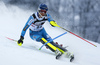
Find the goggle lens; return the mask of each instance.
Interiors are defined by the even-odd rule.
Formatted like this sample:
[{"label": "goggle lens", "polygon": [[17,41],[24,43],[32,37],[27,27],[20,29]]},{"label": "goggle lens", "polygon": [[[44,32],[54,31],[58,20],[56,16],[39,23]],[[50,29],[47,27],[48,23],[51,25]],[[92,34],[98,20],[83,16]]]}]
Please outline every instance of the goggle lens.
[{"label": "goggle lens", "polygon": [[46,13],[48,11],[44,10],[40,10],[40,12]]}]

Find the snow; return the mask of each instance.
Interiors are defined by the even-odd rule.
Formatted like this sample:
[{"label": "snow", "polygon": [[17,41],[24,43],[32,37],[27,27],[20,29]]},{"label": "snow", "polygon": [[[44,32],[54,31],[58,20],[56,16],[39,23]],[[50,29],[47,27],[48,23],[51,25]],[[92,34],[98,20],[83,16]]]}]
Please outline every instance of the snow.
[{"label": "snow", "polygon": [[[34,11],[32,12],[27,10],[27,11],[21,9],[15,6],[5,6],[5,4],[1,2],[0,5],[0,65],[42,65],[40,64],[45,65],[100,65],[99,58],[100,60],[100,44],[90,41],[91,42],[96,45],[98,46],[96,47],[95,47],[88,43],[74,36],[69,33],[66,34],[59,38],[53,41],[57,42],[56,41],[60,44],[64,44],[62,45],[67,46],[69,47],[67,49],[75,54],[75,60],[73,62],[69,62],[69,59],[67,58],[62,57],[61,59],[57,60],[55,58],[55,54],[48,49],[47,50],[44,46],[42,49],[43,50],[38,50],[41,46],[42,44],[38,42],[36,42],[30,39],[29,35],[29,31],[27,30],[24,41],[24,43],[21,47],[17,45],[15,41],[11,41],[5,38],[8,37],[17,40],[19,39],[22,29],[26,22],[28,18]],[[49,35],[53,38],[67,31],[65,31],[59,28],[50,26],[50,25],[47,21],[44,26]]]}]

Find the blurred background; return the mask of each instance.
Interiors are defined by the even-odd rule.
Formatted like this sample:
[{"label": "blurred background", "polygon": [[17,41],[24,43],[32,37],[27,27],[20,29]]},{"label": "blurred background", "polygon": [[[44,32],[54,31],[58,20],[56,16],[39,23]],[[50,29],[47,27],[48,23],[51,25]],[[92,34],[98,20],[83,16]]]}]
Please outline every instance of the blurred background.
[{"label": "blurred background", "polygon": [[2,0],[8,8],[9,6],[10,8],[10,5],[18,6],[20,8],[24,10],[35,11],[37,11],[38,5],[42,3],[48,4],[47,5],[49,9],[48,13],[52,16],[52,17],[58,24],[59,25],[62,27],[67,28],[65,29],[69,30],[74,33],[86,39],[100,43],[100,0]]}]

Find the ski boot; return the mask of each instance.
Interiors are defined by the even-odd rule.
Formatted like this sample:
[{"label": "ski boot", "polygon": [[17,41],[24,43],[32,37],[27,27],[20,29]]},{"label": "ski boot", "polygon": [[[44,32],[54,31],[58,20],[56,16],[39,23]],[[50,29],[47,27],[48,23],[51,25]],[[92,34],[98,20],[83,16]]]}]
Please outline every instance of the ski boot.
[{"label": "ski boot", "polygon": [[74,56],[73,54],[70,58],[70,62],[72,62],[74,60]]},{"label": "ski boot", "polygon": [[65,52],[66,57],[69,58],[70,58],[70,62],[72,62],[74,59],[74,54],[67,51],[68,52]]},{"label": "ski boot", "polygon": [[55,51],[56,57],[56,59],[59,59],[62,55],[62,54],[58,49]]}]

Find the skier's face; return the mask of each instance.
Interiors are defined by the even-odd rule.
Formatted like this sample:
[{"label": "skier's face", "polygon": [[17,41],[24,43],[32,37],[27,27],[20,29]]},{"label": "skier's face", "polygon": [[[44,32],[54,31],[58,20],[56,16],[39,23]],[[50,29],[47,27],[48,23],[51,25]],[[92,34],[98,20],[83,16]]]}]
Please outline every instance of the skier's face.
[{"label": "skier's face", "polygon": [[45,10],[41,10],[39,11],[42,16],[46,16],[46,12],[48,11]]}]

